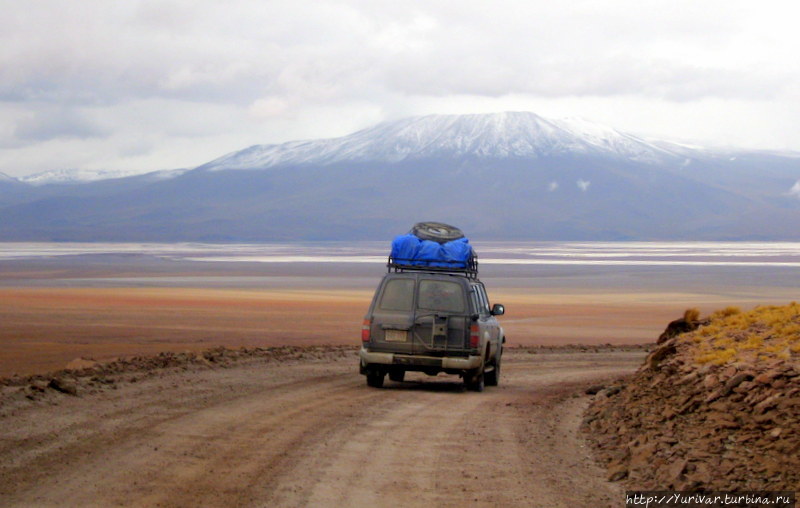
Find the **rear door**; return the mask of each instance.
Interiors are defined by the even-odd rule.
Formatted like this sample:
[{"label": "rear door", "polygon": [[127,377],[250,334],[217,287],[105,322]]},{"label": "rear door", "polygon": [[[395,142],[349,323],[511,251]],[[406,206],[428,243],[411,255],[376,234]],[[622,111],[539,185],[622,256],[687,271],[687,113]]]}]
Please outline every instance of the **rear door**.
[{"label": "rear door", "polygon": [[463,352],[467,346],[470,313],[465,281],[458,278],[432,277],[421,276],[418,283],[413,330],[414,352],[420,354],[445,354],[455,352]]}]

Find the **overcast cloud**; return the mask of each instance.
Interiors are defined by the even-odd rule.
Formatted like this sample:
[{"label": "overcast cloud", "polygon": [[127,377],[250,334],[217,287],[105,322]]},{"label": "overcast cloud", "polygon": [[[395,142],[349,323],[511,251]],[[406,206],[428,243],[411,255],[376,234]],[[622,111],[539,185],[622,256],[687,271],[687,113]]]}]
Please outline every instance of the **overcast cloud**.
[{"label": "overcast cloud", "polygon": [[0,172],[18,176],[45,170],[65,168],[151,170],[194,166],[252,144],[343,135],[384,120],[419,114],[528,110],[550,117],[579,116],[644,136],[732,147],[800,150],[800,57],[800,34],[795,25],[800,10],[793,2],[679,1],[472,2],[278,1],[35,1],[0,1]]}]

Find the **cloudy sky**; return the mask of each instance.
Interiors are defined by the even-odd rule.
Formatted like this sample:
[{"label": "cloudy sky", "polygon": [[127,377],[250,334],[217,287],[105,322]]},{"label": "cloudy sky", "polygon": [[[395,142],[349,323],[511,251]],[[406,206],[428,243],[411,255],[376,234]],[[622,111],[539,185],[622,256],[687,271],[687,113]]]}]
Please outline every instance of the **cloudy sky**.
[{"label": "cloudy sky", "polygon": [[420,114],[531,111],[550,117],[578,116],[644,136],[718,146],[800,151],[800,34],[797,2],[716,0],[498,1],[225,1],[0,0],[0,171],[13,176],[66,168],[146,171],[196,166],[223,154],[255,144],[340,136],[381,121]]}]

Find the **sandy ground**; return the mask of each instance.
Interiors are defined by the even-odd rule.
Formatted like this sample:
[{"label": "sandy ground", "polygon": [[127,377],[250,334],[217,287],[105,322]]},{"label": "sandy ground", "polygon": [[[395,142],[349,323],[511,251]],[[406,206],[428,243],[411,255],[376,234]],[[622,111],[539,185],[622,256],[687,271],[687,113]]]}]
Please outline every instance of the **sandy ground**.
[{"label": "sandy ground", "polygon": [[22,375],[60,369],[76,358],[83,357],[101,360],[166,351],[200,350],[219,345],[234,347],[253,346],[329,344],[358,344],[361,324],[370,296],[365,292],[338,290],[269,291],[187,288],[26,288],[22,289],[0,289],[0,377],[16,373]]},{"label": "sandy ground", "polygon": [[[33,288],[0,288],[0,376],[24,375],[61,369],[77,358],[90,358],[98,360],[168,351],[200,350],[219,345],[232,347],[289,345],[358,344],[361,323],[372,296],[372,289],[286,288],[270,290],[185,287],[132,287],[98,288],[37,287]],[[653,342],[668,322],[680,316],[685,308],[695,306],[706,312],[733,304],[749,307],[762,300],[723,296],[660,292],[637,293],[616,291],[607,293],[533,291],[490,286],[490,293],[494,300],[505,304],[508,313],[500,319],[510,345],[605,344],[636,344]]]},{"label": "sandy ground", "polygon": [[[652,343],[667,323],[692,306],[705,313],[729,305],[750,306],[791,301],[800,281],[777,272],[726,270],[551,269],[505,268],[481,272],[493,300],[506,304],[507,314],[501,318],[509,343],[500,386],[481,393],[465,392],[457,378],[409,375],[409,382],[371,390],[357,373],[356,358],[331,357],[283,362],[256,360],[225,368],[203,365],[124,376],[103,388],[73,396],[61,394],[45,384],[17,394],[16,404],[0,410],[0,505],[9,506],[462,506],[466,503],[488,506],[621,506],[623,494],[595,465],[577,429],[588,401],[584,387],[635,370],[644,353],[525,353],[514,345]],[[101,360],[167,351],[196,351],[216,347],[336,344],[358,345],[361,321],[383,271],[381,267],[314,265],[213,265],[116,256],[0,262],[0,377],[60,370],[82,356]],[[11,382],[3,390],[23,389]]]},{"label": "sandy ground", "polygon": [[168,371],[106,390],[77,397],[62,395],[21,406],[0,419],[0,504],[7,506],[335,506],[620,506],[625,496],[618,485],[608,483],[592,459],[577,427],[590,397],[583,394],[584,387],[633,370],[642,362],[643,352],[537,353],[507,350],[500,386],[481,393],[466,392],[456,377],[410,374],[406,383],[388,383],[384,389],[368,388],[356,368],[357,357],[273,363],[252,363],[226,368],[194,368],[187,371]]},{"label": "sandy ground", "polygon": [[[194,351],[219,345],[232,347],[247,346],[358,344],[361,322],[385,268],[379,263],[207,263],[169,260],[137,255],[104,255],[100,256],[57,256],[52,258],[0,260],[0,377],[60,370],[79,357],[103,360],[164,351]],[[668,322],[680,316],[687,307],[698,307],[704,313],[735,304],[745,309],[764,303],[784,304],[796,299],[800,273],[786,269],[751,268],[491,266],[480,269],[492,300],[506,305],[507,313],[500,319],[510,345],[617,344],[653,343]]]}]

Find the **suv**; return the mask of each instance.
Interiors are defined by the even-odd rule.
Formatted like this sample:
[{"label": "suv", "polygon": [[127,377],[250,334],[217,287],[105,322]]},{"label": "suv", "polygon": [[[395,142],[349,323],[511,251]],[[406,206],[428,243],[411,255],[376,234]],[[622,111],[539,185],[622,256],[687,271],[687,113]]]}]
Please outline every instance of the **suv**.
[{"label": "suv", "polygon": [[483,391],[484,385],[497,386],[499,379],[502,350],[505,339],[503,330],[494,316],[504,315],[504,306],[499,304],[490,305],[484,285],[477,279],[477,260],[472,259],[466,269],[440,267],[401,265],[389,257],[389,271],[378,286],[362,327],[362,347],[360,351],[360,373],[366,376],[367,384],[372,387],[382,388],[387,373],[392,381],[403,382],[406,371],[420,371],[432,376],[442,372],[461,376],[467,388],[476,391]]}]

